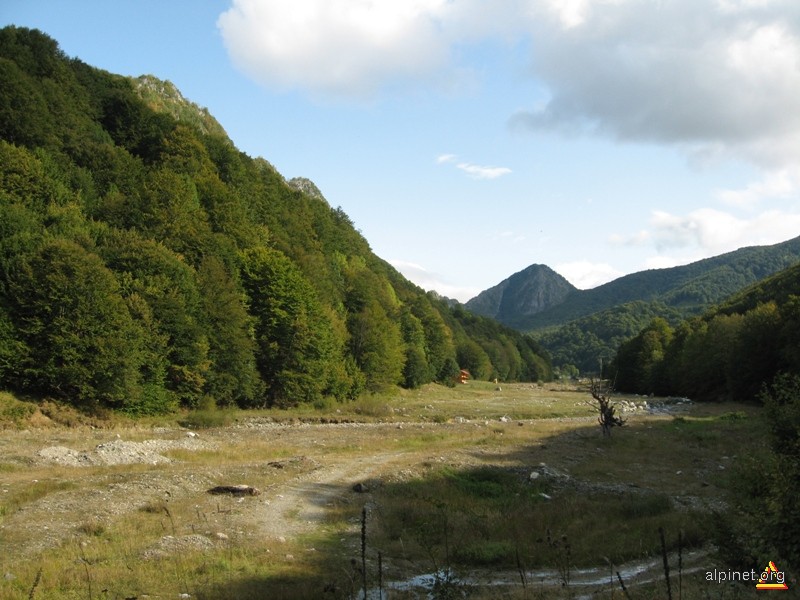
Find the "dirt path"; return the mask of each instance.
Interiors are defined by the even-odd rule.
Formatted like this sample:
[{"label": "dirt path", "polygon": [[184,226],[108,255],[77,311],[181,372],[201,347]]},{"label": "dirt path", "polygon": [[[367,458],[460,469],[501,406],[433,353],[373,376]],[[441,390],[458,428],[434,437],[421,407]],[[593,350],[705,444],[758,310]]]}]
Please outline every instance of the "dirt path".
[{"label": "dirt path", "polygon": [[337,458],[321,465],[313,471],[302,475],[287,485],[280,485],[273,493],[265,492],[267,496],[263,512],[254,516],[262,535],[283,541],[312,531],[322,523],[336,500],[358,493],[353,488],[358,485],[361,491],[367,491],[376,484],[376,478],[389,470],[391,464],[404,459],[404,453],[396,452],[369,456],[361,456],[345,459]]}]

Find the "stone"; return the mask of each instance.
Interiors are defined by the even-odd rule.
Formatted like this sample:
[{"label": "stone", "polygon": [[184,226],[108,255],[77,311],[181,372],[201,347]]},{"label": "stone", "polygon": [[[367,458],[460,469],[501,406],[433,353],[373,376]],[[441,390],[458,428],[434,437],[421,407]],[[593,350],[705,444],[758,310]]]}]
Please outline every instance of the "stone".
[{"label": "stone", "polygon": [[261,491],[256,488],[245,485],[239,484],[237,485],[223,485],[217,486],[208,490],[208,494],[219,495],[227,494],[237,496],[256,496],[261,494]]}]

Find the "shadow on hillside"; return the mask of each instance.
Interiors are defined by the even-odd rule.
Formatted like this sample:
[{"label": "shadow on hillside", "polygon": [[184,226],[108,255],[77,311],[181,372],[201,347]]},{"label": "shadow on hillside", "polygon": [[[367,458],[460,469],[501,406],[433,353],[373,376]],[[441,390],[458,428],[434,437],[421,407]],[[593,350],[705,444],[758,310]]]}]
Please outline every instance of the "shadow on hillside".
[{"label": "shadow on hillside", "polygon": [[[635,420],[604,439],[598,426],[586,425],[542,438],[535,438],[536,423],[526,422],[534,442],[504,453],[477,446],[465,449],[451,461],[425,463],[423,478],[403,481],[386,480],[368,493],[354,493],[351,481],[332,490],[348,504],[351,516],[367,508],[366,558],[370,598],[378,598],[379,581],[392,592],[383,598],[415,598],[420,588],[431,590],[433,585],[504,585],[515,594],[537,587],[556,590],[570,584],[592,592],[613,589],[610,566],[622,571],[632,585],[661,585],[663,578],[659,529],[665,530],[666,545],[674,563],[678,552],[685,553],[683,585],[705,590],[702,575],[712,567],[710,556],[699,549],[708,544],[710,533],[697,516],[718,506],[729,465],[724,458],[736,452],[738,422],[722,421],[716,426],[695,426],[680,418],[655,421]],[[315,544],[317,549],[292,557],[274,557],[274,576],[233,576],[226,583],[197,592],[197,597],[207,599],[340,599],[362,598],[361,543],[356,523],[344,544],[339,533]],[[520,435],[517,422],[491,426],[494,435]],[[324,519],[332,507],[319,504],[317,518]],[[309,490],[309,497],[330,496],[330,491]]]}]

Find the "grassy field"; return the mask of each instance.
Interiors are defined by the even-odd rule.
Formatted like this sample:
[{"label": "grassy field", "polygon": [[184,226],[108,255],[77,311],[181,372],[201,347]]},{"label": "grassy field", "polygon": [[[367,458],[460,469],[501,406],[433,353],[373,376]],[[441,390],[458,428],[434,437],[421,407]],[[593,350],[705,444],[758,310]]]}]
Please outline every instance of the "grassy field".
[{"label": "grassy field", "polygon": [[[372,598],[524,598],[625,598],[615,572],[619,571],[631,598],[667,598],[662,552],[667,551],[673,598],[755,598],[754,586],[731,587],[705,581],[705,573],[719,566],[713,550],[712,512],[724,510],[726,489],[735,478],[737,458],[759,452],[760,437],[752,419],[755,407],[732,405],[693,405],[675,414],[633,411],[609,439],[602,436],[585,388],[550,385],[501,385],[473,382],[456,388],[434,387],[367,397],[351,404],[311,407],[289,411],[217,411],[132,422],[121,418],[89,418],[50,403],[39,407],[0,394],[0,524],[0,598],[222,598],[363,598],[364,580]],[[257,486],[261,495],[241,498],[207,494],[209,487],[233,482]],[[100,464],[100,449],[123,448],[136,448],[130,464]],[[56,448],[86,462],[84,467],[46,461],[42,450]],[[158,455],[170,462],[153,461],[142,449],[172,443]]]}]

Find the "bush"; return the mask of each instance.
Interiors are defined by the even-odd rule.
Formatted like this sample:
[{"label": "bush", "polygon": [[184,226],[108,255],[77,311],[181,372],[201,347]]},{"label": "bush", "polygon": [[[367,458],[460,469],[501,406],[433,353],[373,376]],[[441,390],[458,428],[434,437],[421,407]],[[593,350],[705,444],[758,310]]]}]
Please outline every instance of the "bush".
[{"label": "bush", "polygon": [[761,455],[743,458],[732,480],[730,505],[738,507],[714,518],[714,534],[725,559],[734,567],[741,556],[748,556],[757,561],[774,560],[796,565],[800,559],[800,377],[792,374],[782,374],[775,378],[773,383],[763,389],[760,398],[764,405],[770,444]]},{"label": "bush", "polygon": [[37,408],[32,404],[17,400],[13,395],[4,392],[0,392],[0,428],[5,423],[10,423],[18,427],[22,425],[27,420],[35,414]]}]

